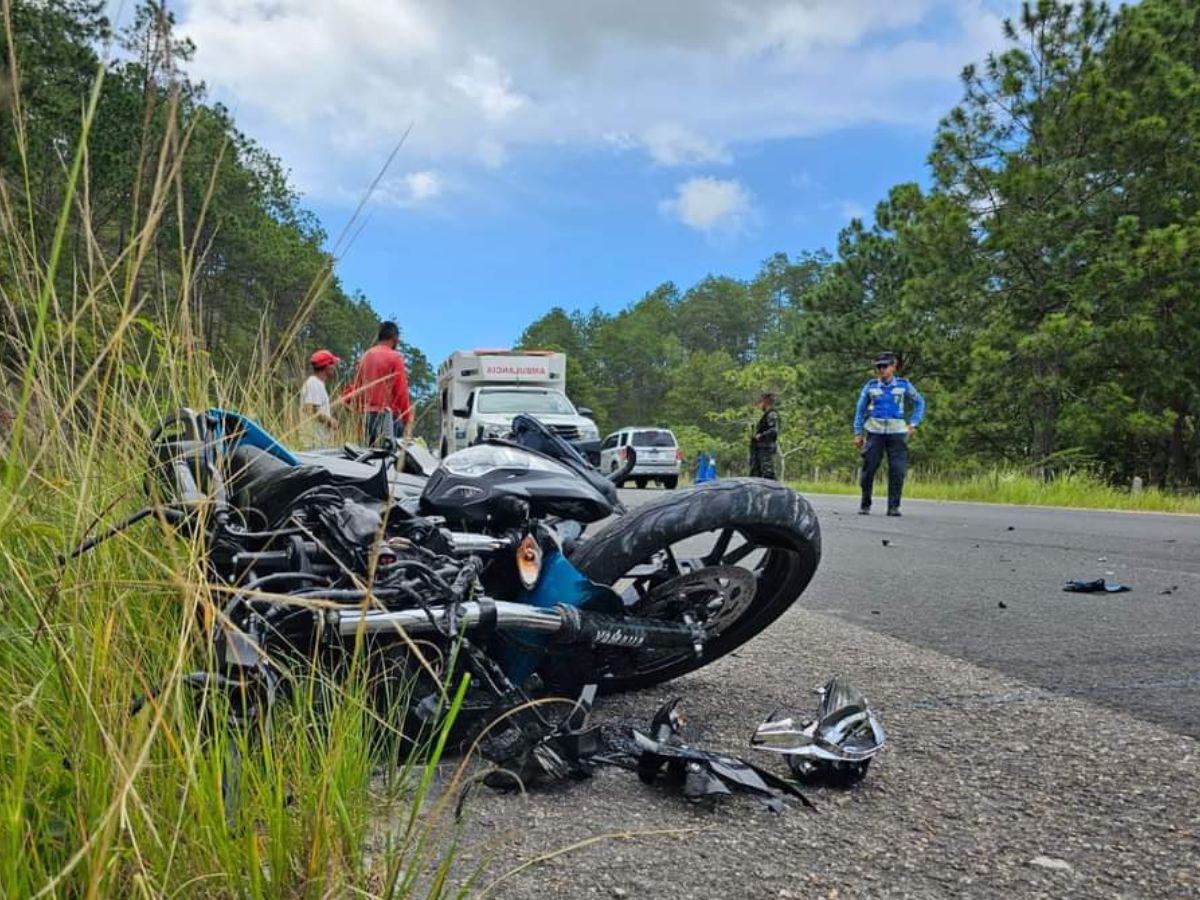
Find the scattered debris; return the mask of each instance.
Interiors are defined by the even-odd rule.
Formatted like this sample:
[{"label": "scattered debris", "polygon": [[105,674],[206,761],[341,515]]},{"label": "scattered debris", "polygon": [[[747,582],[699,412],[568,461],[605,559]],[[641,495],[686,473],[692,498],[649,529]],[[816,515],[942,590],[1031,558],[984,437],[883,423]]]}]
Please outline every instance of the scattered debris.
[{"label": "scattered debris", "polygon": [[1098,558],[1097,562],[1108,562],[1107,557],[1103,556],[1099,557]]},{"label": "scattered debris", "polygon": [[1126,592],[1132,590],[1129,586],[1114,582],[1108,582],[1103,578],[1092,581],[1077,580],[1067,582],[1063,587],[1063,591],[1077,593],[1113,593]]},{"label": "scattered debris", "polygon": [[1173,585],[1170,587],[1159,591],[1159,595],[1171,595],[1174,591],[1178,589],[1178,585]]},{"label": "scattered debris", "polygon": [[728,796],[735,791],[748,794],[763,802],[773,813],[785,809],[784,795],[796,797],[806,806],[813,808],[812,803],[789,782],[738,758],[688,746],[681,738],[684,719],[676,710],[680,697],[663,704],[652,721],[649,735],[633,729],[633,739],[638,752],[636,771],[644,784],[654,784],[663,774],[667,782],[681,788],[684,797],[693,800],[715,800]]},{"label": "scattered debris", "polygon": [[805,780],[847,785],[859,781],[865,776],[871,760],[886,744],[886,734],[881,724],[870,709],[863,694],[837,675],[818,691],[821,697],[815,718],[798,727],[792,717],[777,719],[774,712],[758,727],[751,739],[751,745],[757,749],[784,754],[793,773]]},{"label": "scattered debris", "polygon": [[1007,525],[1006,531],[1015,531],[1015,526],[1013,526],[1009,525],[1008,527]]},{"label": "scattered debris", "polygon": [[873,615],[879,615],[881,614],[880,610],[872,610],[869,612]]},{"label": "scattered debris", "polygon": [[886,539],[881,539],[881,542],[884,547],[886,547],[890,545],[890,540],[885,538]]},{"label": "scattered debris", "polygon": [[1003,601],[1002,600],[998,602],[998,607],[1001,609],[1005,609],[1007,608],[1007,604]]},{"label": "scattered debris", "polygon": [[[599,766],[609,766],[635,772],[644,783],[664,782],[680,790],[685,798],[696,801],[716,801],[737,793],[749,794],[775,813],[785,809],[784,797],[791,796],[812,809],[814,805],[790,782],[737,757],[693,747],[681,740],[684,719],[677,711],[678,697],[664,704],[655,715],[646,733],[636,728],[627,728],[621,736],[587,723],[596,692],[595,685],[587,685],[571,712],[557,723],[538,723],[528,717],[516,728],[502,729],[498,738],[490,736],[481,743],[482,756],[495,766],[480,778],[487,786],[504,791],[524,790],[544,775],[562,781],[587,779]],[[459,815],[466,796],[459,800]]]},{"label": "scattered debris", "polygon": [[496,767],[482,778],[487,786],[503,791],[522,789],[542,775],[561,780],[583,780],[591,775],[596,763],[593,758],[604,751],[600,728],[587,724],[597,691],[595,683],[585,686],[576,702],[562,718],[555,723],[544,718],[531,703],[508,711],[498,707],[499,716],[480,743],[481,756]]},{"label": "scattered debris", "polygon": [[1072,872],[1073,868],[1069,863],[1062,859],[1041,855],[1037,855],[1029,861],[1029,865],[1051,870],[1055,871]]}]

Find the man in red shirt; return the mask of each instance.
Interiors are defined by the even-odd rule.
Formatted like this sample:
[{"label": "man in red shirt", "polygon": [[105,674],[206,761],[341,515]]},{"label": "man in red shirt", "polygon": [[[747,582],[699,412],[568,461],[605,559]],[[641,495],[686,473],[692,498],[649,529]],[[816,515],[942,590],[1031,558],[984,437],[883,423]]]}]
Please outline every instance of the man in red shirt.
[{"label": "man in red shirt", "polygon": [[355,374],[346,396],[354,409],[362,414],[362,424],[366,443],[370,446],[379,446],[386,440],[394,439],[394,424],[398,419],[407,427],[412,424],[413,415],[404,360],[398,351],[399,331],[395,322],[385,320],[380,327],[376,344],[367,350],[359,360]]}]

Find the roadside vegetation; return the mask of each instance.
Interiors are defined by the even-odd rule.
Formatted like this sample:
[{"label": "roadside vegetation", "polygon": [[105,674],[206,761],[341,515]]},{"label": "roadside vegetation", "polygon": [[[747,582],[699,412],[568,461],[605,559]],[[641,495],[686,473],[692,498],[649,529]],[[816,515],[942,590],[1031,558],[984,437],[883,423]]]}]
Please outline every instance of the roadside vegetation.
[{"label": "roadside vegetation", "polygon": [[[527,327],[523,343],[568,351],[572,399],[595,410],[604,430],[630,425],[669,425],[679,434],[691,460],[702,449],[715,451],[723,474],[745,471],[753,402],[763,389],[781,393],[781,448],[790,470],[852,473],[858,459],[849,437],[854,404],[875,353],[889,348],[929,402],[929,415],[913,450],[914,465],[986,488],[971,472],[1016,469],[1047,479],[1084,469],[1106,484],[1128,488],[1135,476],[1170,493],[1200,488],[1200,193],[1200,7],[1192,0],[1144,0],[1115,12],[1090,0],[1072,3],[1030,2],[1008,27],[1004,50],[964,70],[962,101],[942,118],[932,144],[926,180],[894,186],[867,216],[843,229],[834,248],[776,254],[749,280],[713,275],[686,289],[666,282],[620,312],[555,309]],[[1069,483],[1037,489],[1045,496],[1070,495]]]},{"label": "roadside vegetation", "polygon": [[[268,733],[248,735],[208,727],[217,700],[183,689],[180,675],[209,667],[208,635],[225,595],[206,579],[198,549],[149,520],[77,561],[61,559],[75,543],[140,506],[147,434],[165,412],[181,405],[237,407],[287,438],[306,353],[321,345],[350,360],[373,336],[379,320],[365,297],[345,291],[332,272],[346,238],[327,235],[288,185],[283,165],[246,136],[180,69],[192,48],[176,40],[161,6],[142,4],[130,28],[116,35],[92,0],[0,0],[0,709],[0,896],[398,896],[445,893],[455,855],[450,790],[429,799],[438,734],[423,749],[393,746],[382,767],[376,740],[397,743],[360,683],[311,684],[281,710]],[[1057,478],[979,476],[954,483],[913,478],[913,493],[1104,506],[1134,474],[1167,489],[1200,485],[1200,272],[1194,264],[1200,238],[1200,12],[1187,0],[1147,0],[1115,17],[1086,3],[1077,11],[1042,3],[1014,27],[1012,51],[967,74],[965,103],[945,118],[933,150],[933,187],[902,186],[842,234],[837,251],[774,256],[750,282],[715,276],[684,292],[665,284],[619,315],[554,311],[528,328],[523,343],[568,351],[574,399],[597,410],[603,425],[672,424],[689,452],[716,450],[723,475],[744,464],[750,399],[763,387],[782,391],[789,469],[850,472],[856,463],[847,428],[864,361],[881,346],[896,349],[932,407],[915,462],[946,473],[1006,464]],[[418,348],[405,348],[416,396],[428,404],[432,372]],[[1136,503],[1194,503],[1148,489]],[[1084,463],[1099,479],[1067,474]]]},{"label": "roadside vegetation", "polygon": [[[228,595],[206,579],[200,548],[150,518],[79,559],[63,559],[73,545],[144,504],[147,434],[162,414],[176,407],[224,404],[246,411],[285,436],[293,430],[297,359],[316,342],[347,355],[374,335],[376,317],[363,298],[348,297],[333,279],[324,236],[297,206],[277,163],[237,132],[228,116],[173,70],[186,49],[172,41],[169,20],[155,7],[142,7],[130,32],[112,37],[97,5],[83,2],[5,3],[3,97],[0,113],[0,756],[0,896],[241,897],[409,896],[442,895],[453,856],[453,789],[429,796],[441,734],[430,734],[422,748],[403,743],[358,676],[334,683],[308,678],[261,732],[227,728],[222,693],[188,689],[183,675],[212,668],[209,634]],[[115,40],[124,48],[119,62],[102,63],[99,54]]]},{"label": "roadside vegetation", "polygon": [[[1020,471],[998,469],[963,478],[911,469],[905,484],[906,498],[1091,509],[1200,514],[1200,498],[1194,494],[1175,494],[1151,487],[1136,493],[1129,489],[1122,489],[1086,473],[1063,473],[1048,481]],[[803,493],[833,493],[859,495],[859,484],[851,478],[789,481],[790,485]],[[886,491],[886,473],[878,479],[876,492]]]}]

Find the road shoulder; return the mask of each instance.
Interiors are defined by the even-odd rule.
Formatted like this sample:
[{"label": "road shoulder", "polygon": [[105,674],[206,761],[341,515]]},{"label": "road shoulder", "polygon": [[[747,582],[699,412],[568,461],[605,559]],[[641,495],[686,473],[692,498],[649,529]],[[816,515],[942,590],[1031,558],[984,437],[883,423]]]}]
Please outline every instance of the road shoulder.
[{"label": "road shoulder", "polygon": [[776,897],[983,894],[1067,896],[1195,896],[1200,889],[1200,755],[1196,741],[1112,710],[1050,693],[1019,680],[798,607],[737,654],[660,689],[609,699],[598,713],[601,720],[641,722],[667,697],[679,694],[696,736],[707,746],[748,754],[745,741],[759,718],[777,707],[806,714],[815,702],[810,690],[836,672],[864,689],[889,731],[891,745],[862,784],[851,791],[810,790],[816,813],[793,807],[778,817],[737,799],[711,811],[691,805],[624,772],[604,771],[587,783],[537,790],[524,798],[482,792],[470,802],[460,872],[484,862],[483,886],[523,863],[597,835],[621,834],[537,864],[495,885],[494,897],[639,896],[666,891],[673,897]]}]

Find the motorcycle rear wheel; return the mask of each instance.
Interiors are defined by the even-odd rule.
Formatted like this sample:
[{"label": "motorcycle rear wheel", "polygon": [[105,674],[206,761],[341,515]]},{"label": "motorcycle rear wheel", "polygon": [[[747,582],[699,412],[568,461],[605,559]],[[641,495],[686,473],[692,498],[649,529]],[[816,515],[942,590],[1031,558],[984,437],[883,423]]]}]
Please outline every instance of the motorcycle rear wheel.
[{"label": "motorcycle rear wheel", "polygon": [[643,688],[659,684],[702,667],[727,654],[766,628],[800,596],[815,572],[820,556],[820,528],[810,504],[800,495],[778,483],[757,479],[726,479],[667,494],[616,519],[574,548],[570,561],[592,580],[611,586],[626,597],[627,613],[636,616],[654,588],[690,571],[718,565],[739,565],[754,573],[755,596],[738,617],[709,632],[702,657],[689,652],[616,651],[597,655],[592,679],[606,693]]}]

